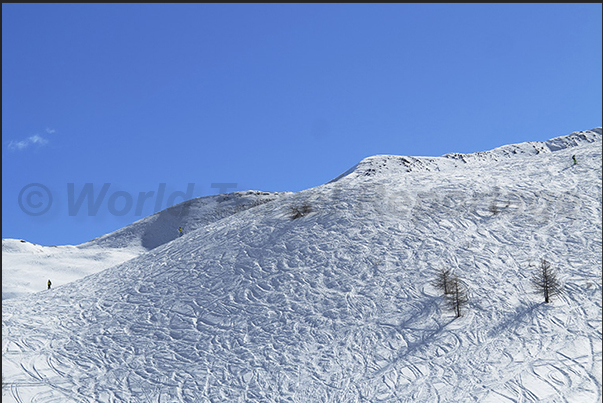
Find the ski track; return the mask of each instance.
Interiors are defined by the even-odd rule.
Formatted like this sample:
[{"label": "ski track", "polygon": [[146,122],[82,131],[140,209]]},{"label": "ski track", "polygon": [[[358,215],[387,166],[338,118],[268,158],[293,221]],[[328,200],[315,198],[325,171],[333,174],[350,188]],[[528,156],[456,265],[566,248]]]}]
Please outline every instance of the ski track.
[{"label": "ski track", "polygon": [[[458,170],[451,175],[420,173],[416,176],[345,185],[347,178],[289,197],[294,202],[309,200],[321,209],[297,220],[289,220],[285,211],[268,204],[218,222],[121,265],[58,289],[3,304],[3,361],[18,369],[8,381],[5,396],[16,402],[216,402],[220,401],[297,402],[601,402],[601,197],[575,175],[562,170],[552,178],[536,170],[528,171],[522,181],[512,181],[522,169],[523,160],[501,163],[491,169],[497,174],[481,181]],[[440,295],[430,284],[436,269],[450,266],[465,282],[472,298],[462,317],[457,319],[443,307]],[[531,266],[544,256],[552,260],[565,285],[565,293],[546,305],[530,289]],[[414,183],[425,183],[418,197],[397,197]],[[467,197],[482,188],[489,190],[488,197]],[[558,155],[548,154],[549,163],[556,167]],[[593,165],[594,177],[600,181],[600,165]]]}]

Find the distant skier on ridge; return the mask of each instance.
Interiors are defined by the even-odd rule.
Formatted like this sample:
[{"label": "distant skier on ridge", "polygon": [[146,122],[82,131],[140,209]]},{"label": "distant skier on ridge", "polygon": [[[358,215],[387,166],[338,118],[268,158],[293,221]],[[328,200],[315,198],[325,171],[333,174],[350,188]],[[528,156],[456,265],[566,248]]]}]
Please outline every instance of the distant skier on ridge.
[{"label": "distant skier on ridge", "polygon": [[50,289],[52,284],[50,278],[47,283],[48,290],[49,289]]},{"label": "distant skier on ridge", "polygon": [[576,159],[575,155],[572,155],[573,163],[573,165],[577,165],[578,164]]},{"label": "distant skier on ridge", "polygon": [[182,236],[183,234],[183,229],[184,228],[180,227],[178,229],[179,232],[179,236]]}]

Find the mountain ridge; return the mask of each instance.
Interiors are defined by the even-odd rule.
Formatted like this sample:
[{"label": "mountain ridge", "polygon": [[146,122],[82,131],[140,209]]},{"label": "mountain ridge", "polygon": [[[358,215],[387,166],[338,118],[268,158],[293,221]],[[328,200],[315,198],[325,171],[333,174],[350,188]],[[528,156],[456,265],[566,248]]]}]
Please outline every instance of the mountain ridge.
[{"label": "mountain ridge", "polygon": [[[145,252],[128,261],[57,288],[3,302],[3,371],[10,401],[212,401],[315,402],[400,401],[439,402],[570,401],[593,402],[601,400],[601,148],[600,139],[551,152],[530,153],[520,158],[488,159],[476,164],[445,165],[439,170],[407,172],[403,163],[390,162],[369,176],[358,170],[337,180],[228,215]],[[470,293],[470,303],[457,320],[432,284],[436,272],[445,266],[462,278]],[[551,304],[544,304],[529,284],[534,264],[546,256],[563,282],[565,292]],[[292,209],[308,204],[310,211],[299,218]]]},{"label": "mountain ridge", "polygon": [[[525,142],[501,146],[491,150],[469,153],[448,153],[438,157],[415,157],[383,154],[367,157],[328,183],[334,182],[357,171],[358,175],[370,176],[388,165],[397,165],[400,172],[425,171],[437,171],[450,169],[468,164],[526,156],[559,151],[569,148],[598,141],[602,139],[602,128],[598,127],[590,130],[576,132],[566,135],[556,137],[546,141],[538,142]],[[464,163],[460,166],[458,162]]]}]

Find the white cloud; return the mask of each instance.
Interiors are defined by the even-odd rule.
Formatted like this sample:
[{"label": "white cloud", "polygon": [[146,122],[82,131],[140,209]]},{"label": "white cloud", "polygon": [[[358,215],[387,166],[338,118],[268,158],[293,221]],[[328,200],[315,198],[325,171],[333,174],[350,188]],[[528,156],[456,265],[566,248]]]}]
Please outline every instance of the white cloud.
[{"label": "white cloud", "polygon": [[[13,151],[23,150],[33,145],[40,147],[48,144],[49,140],[43,137],[38,134],[35,134],[25,139],[20,141],[10,141],[8,144],[8,148]],[[47,129],[47,133],[54,133],[54,130]]]}]

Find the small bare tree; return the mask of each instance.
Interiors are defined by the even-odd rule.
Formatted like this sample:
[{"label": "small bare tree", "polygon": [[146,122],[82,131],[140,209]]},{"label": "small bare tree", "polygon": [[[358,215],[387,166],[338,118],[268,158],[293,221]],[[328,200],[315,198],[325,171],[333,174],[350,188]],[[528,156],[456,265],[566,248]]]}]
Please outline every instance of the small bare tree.
[{"label": "small bare tree", "polygon": [[461,316],[461,308],[465,306],[468,302],[468,294],[466,288],[455,274],[450,280],[448,287],[449,289],[449,293],[445,295],[446,301],[447,306],[455,312],[457,318]]},{"label": "small bare tree", "polygon": [[449,288],[451,277],[451,270],[443,268],[437,272],[436,277],[432,284],[435,288],[441,291],[445,294],[449,294],[450,290]]},{"label": "small bare tree", "polygon": [[492,215],[495,215],[499,213],[499,209],[497,203],[496,205],[496,201],[491,201],[493,202],[489,205],[488,209]]},{"label": "small bare tree", "polygon": [[543,258],[537,271],[532,280],[532,284],[537,291],[543,293],[545,303],[549,303],[552,297],[561,293],[562,289],[561,283],[559,281],[555,272],[551,268],[551,264],[547,260]]},{"label": "small bare tree", "polygon": [[312,209],[310,205],[311,204],[305,203],[300,206],[290,206],[290,218],[293,220],[303,217],[309,214],[312,210]]}]

